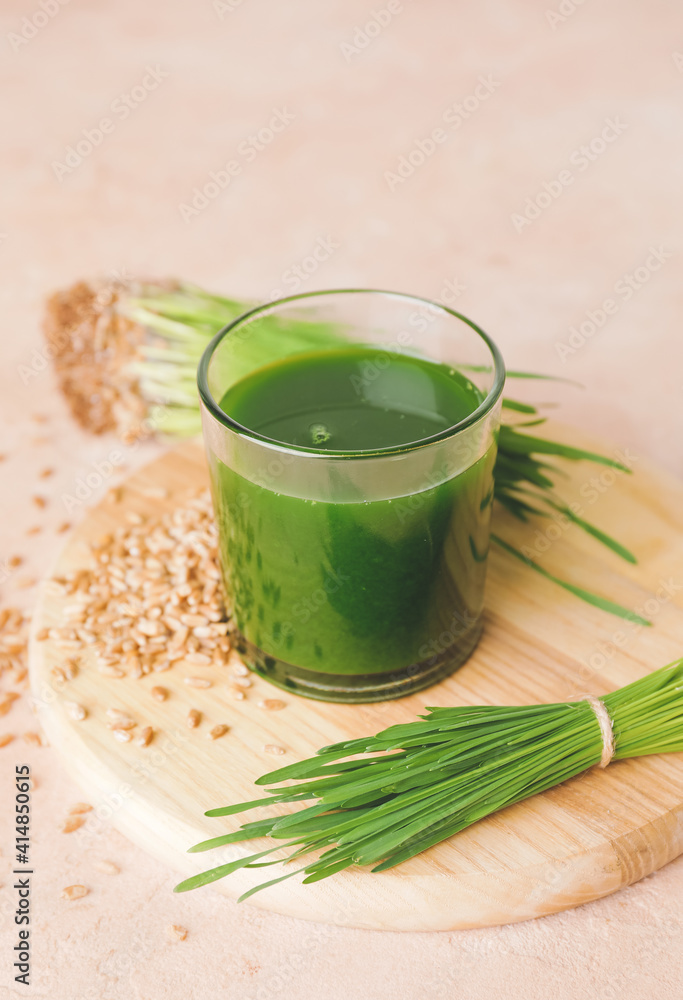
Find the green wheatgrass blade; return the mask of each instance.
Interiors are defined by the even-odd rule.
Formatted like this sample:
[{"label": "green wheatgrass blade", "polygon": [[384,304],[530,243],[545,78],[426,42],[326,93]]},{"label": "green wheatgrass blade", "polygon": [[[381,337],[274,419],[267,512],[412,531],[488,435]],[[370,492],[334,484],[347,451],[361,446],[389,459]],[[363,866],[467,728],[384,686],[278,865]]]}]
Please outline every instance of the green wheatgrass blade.
[{"label": "green wheatgrass blade", "polygon": [[[601,760],[603,748],[600,725],[591,706],[585,701],[527,706],[483,706],[428,709],[420,722],[396,725],[372,737],[348,741],[325,750],[325,767],[340,774],[306,778],[320,767],[320,755],[270,773],[271,785],[284,772],[287,779],[304,779],[301,785],[278,790],[274,798],[255,800],[242,806],[269,805],[283,795],[308,786],[317,804],[280,817],[244,825],[240,830],[197,846],[220,846],[248,835],[262,836],[271,822],[270,833],[294,839],[187,879],[176,888],[181,891],[210,883],[241,868],[261,867],[281,862],[260,860],[283,846],[295,848],[283,863],[311,852],[323,852],[307,865],[248,890],[241,898],[303,872],[305,884],[327,878],[355,864],[370,866],[376,874],[402,863],[488,815],[577,776]],[[613,724],[615,759],[683,750],[683,659],[602,697]],[[411,746],[380,760],[375,756],[349,761],[329,759],[334,755],[399,747]],[[377,787],[378,776],[401,775],[388,786]],[[368,800],[362,808],[347,808],[345,801]]]},{"label": "green wheatgrass blade", "polygon": [[282,876],[261,884],[250,889],[245,892],[238,898],[237,902],[242,902],[257,892],[286,880],[308,869],[304,867]]},{"label": "green wheatgrass blade", "polygon": [[502,402],[502,408],[526,414],[535,414],[538,412],[535,406],[506,398],[504,398]]},{"label": "green wheatgrass blade", "polygon": [[539,426],[547,422],[547,417],[539,417],[531,420],[519,421],[514,424],[515,425],[508,425],[517,428],[521,427],[523,428]]},{"label": "green wheatgrass blade", "polygon": [[514,454],[525,454],[532,453],[557,455],[572,460],[587,460],[617,469],[626,473],[630,473],[630,469],[618,460],[584,449],[574,447],[557,442],[524,434],[518,434],[509,425],[503,425],[501,429],[499,445],[506,452]]},{"label": "green wheatgrass blade", "polygon": [[279,850],[288,845],[278,845],[274,847],[209,870],[203,873],[188,878],[174,887],[174,892],[182,892],[208,884],[249,865],[253,861]]},{"label": "green wheatgrass blade", "polygon": [[492,534],[491,539],[507,552],[538,573],[592,606],[638,625],[651,626],[651,622],[632,610],[598,595],[570,583],[559,578],[512,546],[497,535]]},{"label": "green wheatgrass blade", "polygon": [[563,514],[571,521],[579,526],[586,532],[591,535],[626,561],[632,564],[636,564],[637,560],[633,553],[611,536],[596,526],[575,514],[568,505],[556,501],[546,496],[543,502]]},{"label": "green wheatgrass blade", "polygon": [[278,820],[275,818],[265,820],[248,824],[244,824],[240,830],[201,842],[188,849],[188,853],[197,853],[234,843],[239,842],[245,839],[253,839],[268,835],[276,824]]},{"label": "green wheatgrass blade", "polygon": [[323,868],[318,868],[313,874],[309,874],[303,881],[303,884],[309,884],[328,877],[351,866],[354,862],[352,858],[348,857],[340,860]]}]

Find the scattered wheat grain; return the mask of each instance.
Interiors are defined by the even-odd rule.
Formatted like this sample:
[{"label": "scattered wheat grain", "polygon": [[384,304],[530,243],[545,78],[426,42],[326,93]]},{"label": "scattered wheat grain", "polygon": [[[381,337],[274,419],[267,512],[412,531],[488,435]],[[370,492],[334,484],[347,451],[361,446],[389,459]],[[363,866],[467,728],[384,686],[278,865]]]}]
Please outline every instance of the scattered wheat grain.
[{"label": "scattered wheat grain", "polygon": [[83,826],[85,822],[85,818],[81,815],[70,815],[66,820],[62,828],[62,833],[71,833]]},{"label": "scattered wheat grain", "polygon": [[257,703],[259,708],[269,711],[277,711],[286,707],[286,703],[279,699],[263,699]]},{"label": "scattered wheat grain", "polygon": [[90,890],[84,886],[79,884],[75,884],[62,889],[61,898],[70,901],[81,898],[87,895]]},{"label": "scattered wheat grain", "polygon": [[151,742],[154,735],[154,728],[148,725],[143,727],[136,740],[137,745],[144,747],[148,746]]},{"label": "scattered wheat grain", "polygon": [[76,702],[65,702],[65,707],[68,715],[75,721],[83,721],[87,716],[87,711],[84,706]]},{"label": "scattered wheat grain", "polygon": [[214,740],[219,738],[226,734],[229,731],[229,727],[225,724],[217,724],[211,729],[207,735],[210,739]]},{"label": "scattered wheat grain", "polygon": [[119,874],[120,869],[114,862],[104,859],[95,862],[94,867],[101,872],[111,875]]}]

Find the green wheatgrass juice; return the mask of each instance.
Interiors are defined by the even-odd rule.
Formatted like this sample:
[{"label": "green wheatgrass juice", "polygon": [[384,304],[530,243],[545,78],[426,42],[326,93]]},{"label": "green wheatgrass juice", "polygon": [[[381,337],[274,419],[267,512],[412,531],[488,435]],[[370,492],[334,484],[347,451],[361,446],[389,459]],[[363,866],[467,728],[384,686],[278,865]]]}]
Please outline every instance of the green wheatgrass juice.
[{"label": "green wheatgrass juice", "polygon": [[[222,566],[232,618],[245,640],[243,650],[253,667],[277,683],[286,683],[286,663],[311,676],[343,675],[351,686],[354,675],[403,674],[414,664],[466,658],[478,638],[493,486],[493,447],[467,470],[436,486],[382,500],[335,502],[304,499],[277,492],[277,481],[267,485],[251,482],[215,458],[212,470],[214,498],[220,529]],[[382,352],[382,369],[377,369],[378,347],[351,346],[293,356],[259,369],[232,385],[220,402],[221,409],[240,425],[272,441],[309,450],[356,455],[360,452],[407,446],[447,430],[478,408],[484,396],[465,375],[445,365],[402,354]]]}]

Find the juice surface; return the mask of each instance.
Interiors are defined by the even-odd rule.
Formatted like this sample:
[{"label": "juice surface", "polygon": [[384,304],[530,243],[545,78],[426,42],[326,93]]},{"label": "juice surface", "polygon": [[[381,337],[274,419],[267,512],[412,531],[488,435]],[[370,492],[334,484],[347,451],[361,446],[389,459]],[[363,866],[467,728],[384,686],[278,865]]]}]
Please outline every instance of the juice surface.
[{"label": "juice surface", "polygon": [[[336,675],[371,674],[393,671],[445,654],[476,629],[482,607],[495,447],[461,474],[433,488],[411,493],[391,499],[336,503],[289,496],[250,481],[212,457],[211,474],[220,529],[222,566],[229,604],[238,629],[274,669],[277,660],[311,671]],[[237,383],[222,397],[221,408],[238,423],[273,440],[318,451],[353,452],[410,444],[443,431],[473,412],[481,402],[481,393],[465,376],[442,365],[373,348],[354,347],[299,356],[267,366]]]},{"label": "juice surface", "polygon": [[221,400],[221,409],[245,427],[282,443],[319,450],[356,452],[410,444],[446,430],[470,414],[481,403],[481,394],[468,379],[448,367],[406,355],[378,352],[377,348],[351,347],[300,355],[261,368],[232,387]]}]

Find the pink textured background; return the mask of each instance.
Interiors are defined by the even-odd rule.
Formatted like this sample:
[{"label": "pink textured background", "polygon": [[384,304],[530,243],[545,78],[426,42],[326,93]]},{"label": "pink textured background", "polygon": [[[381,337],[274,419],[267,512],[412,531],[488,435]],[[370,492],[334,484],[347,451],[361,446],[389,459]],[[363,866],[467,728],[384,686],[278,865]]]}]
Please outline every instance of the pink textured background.
[{"label": "pink textured background", "polygon": [[[288,271],[328,236],[339,246],[298,289],[356,284],[390,287],[437,298],[448,280],[465,286],[457,305],[496,337],[511,367],[531,367],[581,380],[587,390],[544,390],[563,399],[561,416],[683,473],[683,353],[680,329],[680,287],[683,59],[683,14],[668,0],[545,0],[490,0],[477,4],[408,0],[361,52],[344,49],[386,0],[250,0],[218,2],[70,0],[24,45],[16,37],[40,3],[5,0],[1,14],[3,98],[0,114],[4,165],[0,199],[2,410],[0,560],[21,552],[28,563],[2,584],[2,603],[31,602],[32,590],[18,588],[22,576],[43,574],[62,541],[54,528],[68,517],[60,497],[118,444],[79,433],[69,418],[48,370],[26,377],[40,343],[39,320],[44,292],[90,274],[179,275],[241,297],[294,290]],[[383,934],[311,925],[232,903],[210,891],[172,897],[173,875],[105,825],[83,843],[56,832],[68,806],[83,797],[66,777],[54,751],[16,742],[0,752],[0,801],[10,794],[14,761],[31,762],[38,785],[34,795],[34,986],[11,989],[7,966],[12,943],[9,822],[5,808],[0,829],[0,995],[89,1000],[207,997],[363,1000],[600,998],[681,1000],[683,859],[615,896],[564,914],[505,928],[443,934]],[[185,223],[178,207],[231,158],[240,162],[240,175],[196,217]],[[384,174],[435,128],[444,128],[447,139],[405,183],[390,186]],[[52,164],[105,116],[115,127],[77,168],[59,179]],[[517,233],[511,217],[565,169],[574,180],[533,223]],[[563,363],[557,346],[608,297],[618,303],[616,313]],[[144,79],[148,66],[168,75],[124,121],[109,111],[113,102]],[[238,144],[268,124],[276,108],[295,116],[290,125],[249,163]],[[493,93],[455,130],[444,123],[444,112],[474,92],[479,76],[493,79]],[[614,285],[646,262],[654,246],[666,261],[627,301]],[[583,170],[578,149],[600,135],[607,119],[618,122],[621,133]],[[26,704],[1,720],[1,731],[35,728]],[[87,899],[67,905],[58,898],[63,885],[82,881],[93,889]],[[174,921],[190,929],[186,942],[169,943],[165,927]],[[122,869],[114,878],[95,871],[97,858],[113,858]],[[152,445],[127,455],[129,468],[153,456]],[[37,481],[38,470],[52,464],[59,472],[51,480]],[[50,499],[43,513],[29,502],[38,491]],[[24,537],[33,523],[44,526],[40,536]],[[551,24],[548,10],[569,12]]]}]

